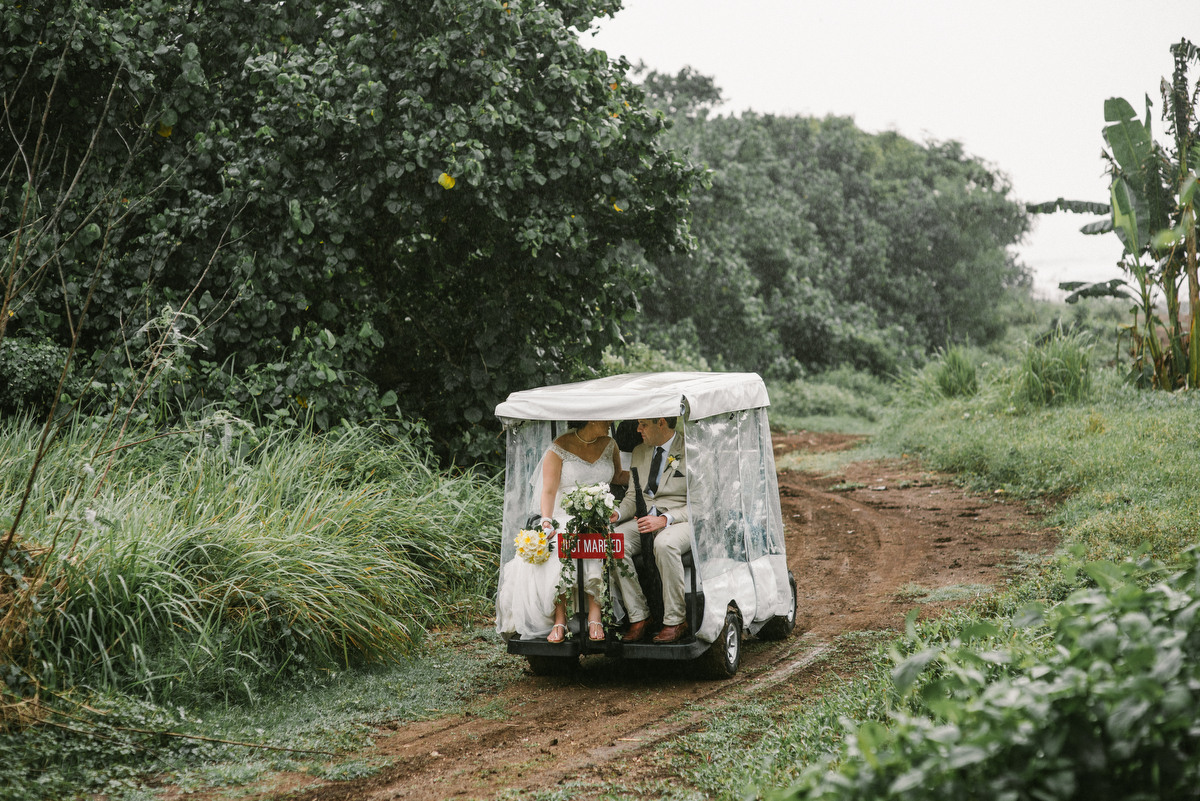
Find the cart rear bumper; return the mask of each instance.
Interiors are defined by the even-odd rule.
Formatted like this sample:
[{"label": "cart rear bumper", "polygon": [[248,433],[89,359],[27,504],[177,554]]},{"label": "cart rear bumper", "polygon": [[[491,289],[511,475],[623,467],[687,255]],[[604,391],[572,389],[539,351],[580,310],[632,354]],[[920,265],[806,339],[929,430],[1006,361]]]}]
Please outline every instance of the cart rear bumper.
[{"label": "cart rear bumper", "polygon": [[510,638],[507,643],[508,654],[543,656],[568,657],[591,654],[602,654],[612,658],[662,660],[691,660],[700,656],[710,648],[711,644],[689,636],[678,642],[667,644],[656,644],[649,642],[627,643],[614,639],[596,643],[574,639],[558,643],[551,643],[544,639],[523,640],[518,635]]}]

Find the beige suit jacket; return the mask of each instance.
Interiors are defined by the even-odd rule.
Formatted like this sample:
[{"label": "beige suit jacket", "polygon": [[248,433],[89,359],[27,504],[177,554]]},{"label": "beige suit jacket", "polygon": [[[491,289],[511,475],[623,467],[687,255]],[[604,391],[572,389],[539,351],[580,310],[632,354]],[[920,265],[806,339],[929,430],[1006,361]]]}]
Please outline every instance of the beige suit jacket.
[{"label": "beige suit jacket", "polygon": [[[645,496],[647,507],[656,506],[660,514],[670,513],[675,523],[688,522],[686,465],[684,435],[682,428],[675,430],[675,436],[665,457],[668,466],[664,466],[658,490],[653,497]],[[654,448],[644,443],[635,447],[631,456],[631,467],[638,469],[639,478],[644,491],[649,480],[650,469]],[[619,507],[619,522],[633,517],[636,503],[631,478],[628,490]]]}]

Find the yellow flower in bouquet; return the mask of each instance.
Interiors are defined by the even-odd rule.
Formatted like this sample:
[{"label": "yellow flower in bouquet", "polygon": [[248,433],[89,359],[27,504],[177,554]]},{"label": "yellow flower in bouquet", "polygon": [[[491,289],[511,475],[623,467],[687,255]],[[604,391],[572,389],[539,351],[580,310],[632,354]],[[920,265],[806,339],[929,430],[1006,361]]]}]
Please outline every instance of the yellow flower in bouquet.
[{"label": "yellow flower in bouquet", "polygon": [[547,534],[544,530],[538,529],[536,530],[520,530],[515,539],[515,543],[518,555],[527,562],[534,564],[540,564],[547,561],[550,556],[549,540]]}]

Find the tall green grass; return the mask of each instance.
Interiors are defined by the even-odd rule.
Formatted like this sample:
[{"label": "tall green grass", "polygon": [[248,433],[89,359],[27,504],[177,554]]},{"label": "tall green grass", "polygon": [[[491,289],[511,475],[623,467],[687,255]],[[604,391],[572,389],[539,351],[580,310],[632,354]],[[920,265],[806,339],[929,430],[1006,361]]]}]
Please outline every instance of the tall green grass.
[{"label": "tall green grass", "polygon": [[979,387],[976,368],[970,357],[967,348],[960,346],[955,346],[942,353],[933,371],[935,382],[945,397],[969,397],[978,393]]},{"label": "tall green grass", "polygon": [[1059,328],[1038,345],[1026,349],[1018,372],[1015,398],[1024,405],[1045,406],[1084,400],[1090,395],[1092,387],[1091,344],[1087,335],[1076,332],[1065,333]]},{"label": "tall green grass", "polygon": [[[429,625],[481,611],[492,591],[499,540],[500,491],[496,482],[471,474],[450,475],[433,469],[412,443],[357,427],[329,435],[271,434],[246,449],[222,437],[158,441],[121,451],[103,483],[103,464],[88,465],[94,434],[86,420],[65,432],[41,470],[21,532],[26,545],[48,545],[58,535],[57,551],[48,558],[40,615],[30,622],[28,662],[49,686],[88,684],[139,693],[158,701],[249,697],[296,671],[394,659],[408,652]],[[11,419],[0,426],[0,519],[12,514],[27,474],[37,435],[35,428]]]},{"label": "tall green grass", "polygon": [[896,382],[896,404],[906,409],[930,408],[951,401],[961,401],[988,408],[1006,409],[1010,412],[1033,410],[1044,406],[1071,403],[1087,399],[1092,391],[1094,373],[1092,355],[1095,340],[1090,333],[1080,330],[1069,332],[1057,328],[1037,339],[1014,347],[1006,354],[987,356],[987,352],[958,346],[939,352],[938,357],[919,370],[913,370],[901,375]]}]

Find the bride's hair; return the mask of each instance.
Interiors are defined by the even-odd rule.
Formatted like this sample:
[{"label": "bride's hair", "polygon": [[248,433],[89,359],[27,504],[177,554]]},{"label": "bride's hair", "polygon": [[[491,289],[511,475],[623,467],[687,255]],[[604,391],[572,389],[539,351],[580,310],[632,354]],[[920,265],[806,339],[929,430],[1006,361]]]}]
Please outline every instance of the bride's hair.
[{"label": "bride's hair", "polygon": [[568,429],[573,429],[577,431],[581,430],[590,421],[576,421],[568,420],[567,425]]}]

